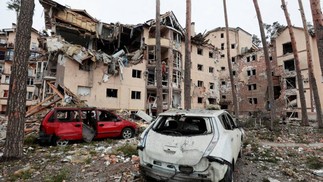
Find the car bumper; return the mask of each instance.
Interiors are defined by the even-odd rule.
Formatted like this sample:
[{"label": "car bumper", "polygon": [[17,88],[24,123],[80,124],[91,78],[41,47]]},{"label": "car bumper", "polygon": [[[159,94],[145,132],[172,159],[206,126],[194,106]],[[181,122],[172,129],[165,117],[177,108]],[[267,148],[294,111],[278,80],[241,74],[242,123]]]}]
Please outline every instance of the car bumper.
[{"label": "car bumper", "polygon": [[193,182],[198,182],[196,181],[205,182],[210,182],[211,180],[207,178],[183,174],[184,173],[177,172],[177,174],[175,174],[175,171],[166,170],[161,168],[151,167],[153,168],[144,165],[140,165],[140,171],[142,175],[146,178],[152,178],[159,181],[180,182],[178,181]]}]

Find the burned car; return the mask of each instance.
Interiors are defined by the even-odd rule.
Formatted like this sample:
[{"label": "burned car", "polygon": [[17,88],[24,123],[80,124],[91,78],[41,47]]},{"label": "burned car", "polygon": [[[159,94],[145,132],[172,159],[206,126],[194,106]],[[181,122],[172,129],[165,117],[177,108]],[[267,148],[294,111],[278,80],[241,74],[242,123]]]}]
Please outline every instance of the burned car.
[{"label": "burned car", "polygon": [[41,122],[38,139],[42,144],[47,143],[62,145],[66,145],[69,141],[74,140],[83,140],[89,142],[93,139],[99,139],[111,137],[121,137],[125,139],[133,137],[137,129],[136,123],[126,120],[117,115],[112,112],[106,110],[94,108],[74,108],[62,107],[60,108],[55,108],[48,112]]},{"label": "burned car", "polygon": [[140,158],[140,169],[141,173],[145,178],[150,179],[164,181],[232,181],[234,166],[237,160],[238,156],[241,156],[241,148],[243,143],[244,133],[243,129],[238,127],[235,121],[229,113],[223,110],[171,110],[160,114],[152,124],[141,134],[138,146],[138,150]]}]

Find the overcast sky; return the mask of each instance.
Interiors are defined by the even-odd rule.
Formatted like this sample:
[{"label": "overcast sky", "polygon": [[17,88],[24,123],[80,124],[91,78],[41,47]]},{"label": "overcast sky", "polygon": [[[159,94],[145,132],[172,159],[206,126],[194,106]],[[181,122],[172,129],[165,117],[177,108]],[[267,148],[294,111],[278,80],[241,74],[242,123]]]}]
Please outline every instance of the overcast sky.
[{"label": "overcast sky", "polygon": [[[138,24],[155,18],[155,0],[70,0],[55,0],[60,4],[69,6],[74,9],[84,9],[93,17],[101,21],[108,23],[112,23],[119,22],[125,24]],[[192,0],[192,21],[195,22],[195,28],[197,33],[202,33],[206,31],[211,30],[217,27],[224,27],[224,16],[222,0]],[[252,34],[255,34],[259,36],[259,27],[253,3],[253,0],[227,0],[227,4],[229,23],[229,27],[240,27]],[[271,24],[276,21],[282,24],[286,25],[286,22],[283,11],[280,7],[281,4],[281,0],[258,0],[264,23]],[[173,11],[183,28],[185,28],[186,0],[160,0],[161,8],[161,13],[165,13],[167,11]],[[11,23],[15,21],[15,12],[7,10],[7,0],[0,0],[0,15],[1,19],[0,24],[0,29],[11,27]],[[298,0],[286,0],[287,6],[293,25],[298,26],[302,26],[302,23],[299,11]],[[44,29],[44,18],[43,9],[38,0],[35,0],[36,6],[33,21],[33,27],[38,30]],[[303,0],[305,14],[308,21],[312,22],[311,12],[309,4],[309,0]]]}]

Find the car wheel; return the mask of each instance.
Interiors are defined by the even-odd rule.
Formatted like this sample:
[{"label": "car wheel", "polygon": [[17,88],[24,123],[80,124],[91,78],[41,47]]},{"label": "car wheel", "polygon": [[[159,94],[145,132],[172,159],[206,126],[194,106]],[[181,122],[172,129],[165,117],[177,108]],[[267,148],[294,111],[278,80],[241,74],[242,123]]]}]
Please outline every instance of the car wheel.
[{"label": "car wheel", "polygon": [[58,146],[64,146],[68,145],[69,141],[67,140],[57,140],[56,143]]},{"label": "car wheel", "polygon": [[227,170],[224,176],[224,178],[219,182],[232,182],[233,180],[233,171],[231,166],[228,166]]},{"label": "car wheel", "polygon": [[122,138],[124,139],[128,139],[133,137],[134,133],[134,131],[130,128],[124,128],[122,131]]}]

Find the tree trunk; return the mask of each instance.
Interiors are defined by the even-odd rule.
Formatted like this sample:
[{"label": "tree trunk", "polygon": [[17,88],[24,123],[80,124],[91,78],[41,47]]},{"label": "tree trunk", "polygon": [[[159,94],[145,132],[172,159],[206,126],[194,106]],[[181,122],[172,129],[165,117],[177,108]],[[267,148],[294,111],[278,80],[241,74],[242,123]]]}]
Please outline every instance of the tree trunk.
[{"label": "tree trunk", "polygon": [[259,7],[258,2],[257,0],[253,0],[256,12],[259,25],[260,33],[261,33],[261,37],[265,59],[266,65],[266,72],[268,84],[269,101],[270,107],[271,124],[270,129],[273,130],[273,121],[276,119],[275,114],[276,106],[275,108],[274,93],[272,75],[272,70],[270,61],[269,56],[268,46],[266,40],[266,36],[264,30],[263,23]]},{"label": "tree trunk", "polygon": [[9,88],[8,109],[8,120],[6,140],[5,142],[4,149],[3,159],[6,160],[20,158],[23,156],[23,150],[24,130],[26,107],[26,79],[28,75],[28,63],[30,52],[30,45],[31,33],[32,21],[34,6],[34,0],[25,0],[21,2],[21,8],[18,19],[18,25],[16,33],[15,46],[15,52],[11,75]]},{"label": "tree trunk", "polygon": [[318,51],[320,64],[321,72],[321,76],[323,76],[323,37],[323,16],[320,3],[320,0],[310,0],[311,5],[311,9],[313,21],[314,26],[315,30],[315,36],[316,38]]},{"label": "tree trunk", "polygon": [[155,34],[156,40],[156,48],[155,52],[156,56],[156,68],[157,86],[157,115],[163,112],[163,97],[162,80],[161,61],[161,52],[160,33],[160,0],[156,0],[156,30]]},{"label": "tree trunk", "polygon": [[191,0],[186,0],[186,27],[185,46],[185,64],[184,83],[184,108],[187,109],[191,109]]},{"label": "tree trunk", "polygon": [[299,89],[298,87],[298,89],[300,98],[302,117],[302,125],[307,126],[309,125],[308,120],[307,112],[306,108],[306,104],[304,90],[303,81],[301,72],[300,68],[300,64],[297,47],[293,29],[292,26],[285,1],[286,0],[281,0],[282,4],[282,6],[281,6],[284,12],[286,18],[287,24],[288,27],[291,40],[292,48],[295,62],[297,81]]},{"label": "tree trunk", "polygon": [[310,41],[310,39],[308,31],[307,23],[306,19],[302,2],[302,0],[298,0],[301,15],[304,29],[304,32],[306,40],[307,57],[308,69],[309,79],[309,83],[311,87],[314,97],[315,106],[316,110],[317,119],[319,128],[323,128],[322,117],[322,112],[321,108],[320,97],[318,91],[318,89],[315,76],[314,75],[312,60]]},{"label": "tree trunk", "polygon": [[225,23],[226,29],[226,35],[227,53],[227,59],[229,70],[230,79],[231,83],[232,96],[233,100],[233,106],[235,117],[236,118],[238,119],[239,115],[238,108],[237,98],[236,89],[234,81],[234,77],[232,71],[232,66],[230,54],[230,45],[229,34],[228,19],[227,15],[226,0],[223,0],[224,10]]}]

